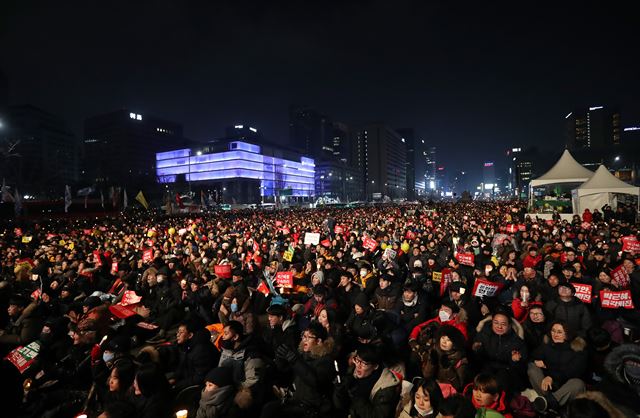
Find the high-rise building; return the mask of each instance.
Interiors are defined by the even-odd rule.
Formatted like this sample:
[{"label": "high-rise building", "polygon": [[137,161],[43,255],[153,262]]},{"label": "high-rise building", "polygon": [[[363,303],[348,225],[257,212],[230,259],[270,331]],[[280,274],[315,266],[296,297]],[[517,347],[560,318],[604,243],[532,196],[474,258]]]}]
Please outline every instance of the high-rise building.
[{"label": "high-rise building", "polygon": [[565,117],[567,125],[567,147],[571,150],[578,150],[586,148],[607,149],[620,144],[622,132],[620,114],[618,110],[613,108],[607,108],[603,106],[592,106],[588,108],[579,109],[569,113]]},{"label": "high-rise building", "polygon": [[398,133],[382,124],[374,124],[362,128],[359,137],[362,142],[365,188],[368,199],[386,196],[393,199],[406,197],[406,142]]},{"label": "high-rise building", "polygon": [[333,130],[331,147],[333,148],[333,156],[344,163],[351,164],[355,150],[353,148],[353,142],[351,139],[351,132],[349,128],[346,124],[339,122],[333,122]]},{"label": "high-rise building", "polygon": [[405,165],[406,169],[406,198],[414,201],[416,193],[416,181],[418,177],[416,167],[417,160],[419,151],[416,142],[415,133],[413,128],[402,128],[394,130],[401,136],[401,140],[405,143],[406,151],[406,161]]},{"label": "high-rise building", "polygon": [[132,184],[139,185],[155,183],[156,153],[179,148],[187,145],[183,135],[183,129],[181,124],[124,109],[89,118],[85,121],[84,130],[84,149],[82,175],[83,181],[91,183]]},{"label": "high-rise building", "polygon": [[426,163],[425,182],[427,190],[436,190],[436,174],[437,170],[436,157],[436,147],[428,147],[426,151]]},{"label": "high-rise building", "polygon": [[509,188],[513,196],[521,198],[526,198],[528,187],[530,181],[534,175],[534,169],[536,164],[540,159],[538,151],[536,147],[526,148],[514,147],[506,151],[506,156],[510,159],[509,164]]},{"label": "high-rise building", "polygon": [[299,150],[304,154],[312,156],[317,159],[324,158],[331,158],[334,154],[334,127],[329,117],[309,107],[292,105],[289,109],[289,118],[290,146],[294,147]]},{"label": "high-rise building", "polygon": [[64,184],[73,184],[77,180],[78,168],[78,143],[77,139],[70,130],[64,120],[40,108],[31,105],[9,106],[6,112],[6,121],[3,121],[2,136],[11,150],[2,166],[2,175],[8,183],[15,184],[22,193],[47,197],[59,197],[64,189]]},{"label": "high-rise building", "polygon": [[240,141],[250,141],[256,143],[261,143],[264,138],[262,134],[258,129],[253,127],[246,124],[234,124],[236,125],[229,126],[225,128],[225,141],[233,140]]}]

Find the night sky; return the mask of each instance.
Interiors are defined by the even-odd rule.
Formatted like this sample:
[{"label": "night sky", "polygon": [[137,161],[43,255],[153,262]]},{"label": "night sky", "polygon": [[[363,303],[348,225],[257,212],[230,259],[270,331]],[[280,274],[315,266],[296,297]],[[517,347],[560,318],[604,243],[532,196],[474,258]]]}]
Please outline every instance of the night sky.
[{"label": "night sky", "polygon": [[85,117],[123,107],[184,123],[186,136],[197,141],[221,136],[226,125],[246,123],[261,129],[270,140],[283,143],[288,137],[288,104],[305,103],[337,120],[354,125],[380,120],[393,127],[414,127],[419,137],[438,147],[439,162],[451,170],[465,170],[479,174],[483,160],[499,159],[507,147],[536,144],[559,152],[564,142],[564,116],[577,106],[619,105],[625,126],[640,122],[640,28],[633,1],[563,2],[340,1],[115,1],[55,1],[4,0],[0,9],[0,69],[8,76],[11,104],[31,103],[64,117],[80,137]]}]

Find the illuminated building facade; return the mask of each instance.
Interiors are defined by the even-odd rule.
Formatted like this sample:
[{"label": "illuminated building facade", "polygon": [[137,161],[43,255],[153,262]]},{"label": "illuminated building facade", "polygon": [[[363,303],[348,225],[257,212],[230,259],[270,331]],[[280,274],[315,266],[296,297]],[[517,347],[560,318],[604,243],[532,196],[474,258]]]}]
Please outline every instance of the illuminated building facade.
[{"label": "illuminated building facade", "polygon": [[585,109],[581,109],[571,112],[565,116],[567,127],[567,145],[570,150],[577,150],[587,148],[608,149],[621,143],[621,118],[620,113],[617,109],[609,108],[602,106],[592,106]]},{"label": "illuminated building facade", "polygon": [[156,171],[158,182],[167,184],[185,181],[189,183],[196,182],[204,182],[220,187],[223,192],[223,201],[230,203],[252,203],[279,196],[291,196],[297,198],[309,198],[315,196],[315,160],[290,151],[274,147],[253,144],[241,141],[233,141],[225,144],[206,145],[199,149],[180,149],[156,154]]}]

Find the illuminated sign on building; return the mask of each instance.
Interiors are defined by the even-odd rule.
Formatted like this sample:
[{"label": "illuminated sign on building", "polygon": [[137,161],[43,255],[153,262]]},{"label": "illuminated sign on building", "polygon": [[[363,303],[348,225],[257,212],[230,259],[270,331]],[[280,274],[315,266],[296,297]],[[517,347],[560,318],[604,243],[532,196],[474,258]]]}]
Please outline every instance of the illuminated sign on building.
[{"label": "illuminated sign on building", "polygon": [[484,165],[484,167],[491,167],[495,164],[492,162],[485,162]]}]

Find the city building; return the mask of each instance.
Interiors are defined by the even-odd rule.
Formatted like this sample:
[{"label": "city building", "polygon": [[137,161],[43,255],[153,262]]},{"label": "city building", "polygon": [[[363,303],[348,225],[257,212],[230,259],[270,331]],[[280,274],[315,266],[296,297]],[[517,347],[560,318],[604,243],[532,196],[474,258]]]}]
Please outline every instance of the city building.
[{"label": "city building", "polygon": [[495,165],[493,161],[489,162],[484,162],[482,174],[483,178],[484,190],[490,192],[494,190],[496,186],[496,174]]},{"label": "city building", "polygon": [[436,156],[436,147],[428,147],[425,152],[426,152],[426,165],[425,178],[426,188],[431,191],[436,191],[436,175],[437,171]]},{"label": "city building", "polygon": [[1,134],[6,150],[1,167],[1,175],[8,184],[16,185],[23,194],[34,195],[45,198],[56,198],[62,195],[65,184],[75,184],[78,177],[78,142],[64,120],[40,108],[30,105],[20,105],[18,106],[9,106],[6,111],[6,118],[3,118]]},{"label": "city building", "polygon": [[372,124],[361,129],[361,134],[359,138],[362,142],[362,156],[364,164],[364,180],[367,199],[377,199],[387,196],[392,199],[406,198],[406,143],[398,133],[382,124]]},{"label": "city building", "polygon": [[185,147],[187,142],[183,136],[183,128],[180,124],[152,116],[123,109],[86,119],[84,126],[84,150],[81,176],[83,181],[93,184],[129,184],[133,186],[141,186],[155,183],[155,154],[159,152]]},{"label": "city building", "polygon": [[602,106],[592,106],[587,108],[579,109],[569,113],[565,117],[567,129],[567,148],[572,151],[587,148],[593,148],[601,150],[608,149],[620,144],[622,131],[621,126],[620,112],[616,109]]},{"label": "city building", "polygon": [[317,159],[324,158],[331,158],[334,154],[334,126],[329,117],[309,107],[292,105],[289,109],[289,116],[290,146],[298,150],[302,153]]},{"label": "city building", "polygon": [[246,141],[256,143],[260,143],[264,141],[264,138],[261,132],[256,128],[246,124],[234,124],[236,125],[229,126],[225,128],[225,137],[220,141]]},{"label": "city building", "polygon": [[174,150],[155,154],[157,182],[168,186],[172,184],[186,182],[195,187],[204,187],[220,191],[223,203],[244,203],[275,202],[279,198],[283,197],[297,201],[307,201],[315,196],[315,163],[313,159],[283,148],[240,141],[231,141],[226,143],[216,143],[204,144],[199,147]]},{"label": "city building", "polygon": [[520,147],[514,147],[506,151],[507,156],[510,160],[508,165],[509,179],[507,188],[512,196],[522,198],[526,198],[530,180],[534,177],[534,162],[540,159],[539,158],[537,147],[524,148]]},{"label": "city building", "polygon": [[317,196],[325,197],[339,200],[343,202],[355,201],[364,199],[364,195],[362,186],[363,182],[362,175],[356,168],[342,161],[333,159],[334,160],[324,160],[316,163],[315,170],[315,188]]}]

